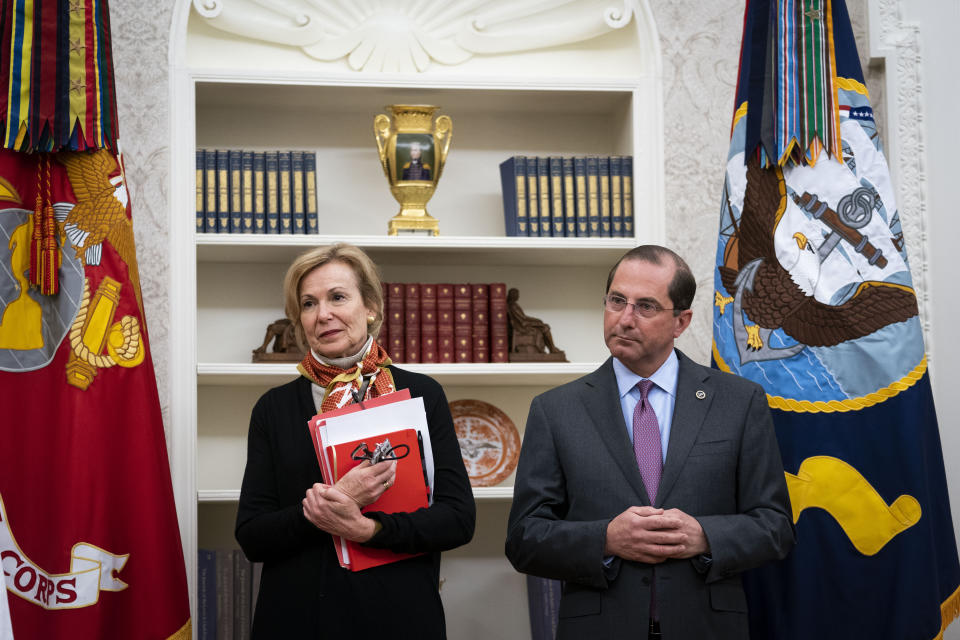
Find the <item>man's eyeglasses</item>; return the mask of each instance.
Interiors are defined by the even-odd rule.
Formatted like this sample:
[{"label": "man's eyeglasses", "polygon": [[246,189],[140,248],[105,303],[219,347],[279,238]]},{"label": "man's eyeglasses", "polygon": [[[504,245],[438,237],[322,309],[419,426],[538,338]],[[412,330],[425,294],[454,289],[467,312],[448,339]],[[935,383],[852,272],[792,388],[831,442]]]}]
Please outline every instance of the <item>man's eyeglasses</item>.
[{"label": "man's eyeglasses", "polygon": [[663,311],[672,311],[676,308],[664,308],[655,302],[651,301],[641,301],[634,303],[629,302],[626,298],[618,295],[610,294],[603,297],[605,309],[611,312],[618,313],[623,311],[625,307],[630,306],[633,308],[633,313],[645,318],[651,318]]}]

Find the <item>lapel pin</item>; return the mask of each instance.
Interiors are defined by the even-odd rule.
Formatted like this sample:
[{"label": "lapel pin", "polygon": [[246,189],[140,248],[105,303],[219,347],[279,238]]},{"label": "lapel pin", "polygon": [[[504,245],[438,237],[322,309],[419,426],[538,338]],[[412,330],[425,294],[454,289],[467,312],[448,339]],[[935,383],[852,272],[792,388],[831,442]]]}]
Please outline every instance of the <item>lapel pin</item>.
[{"label": "lapel pin", "polygon": [[695,394],[697,398],[697,399],[701,400],[705,399],[706,395],[706,393],[702,390],[697,390]]}]

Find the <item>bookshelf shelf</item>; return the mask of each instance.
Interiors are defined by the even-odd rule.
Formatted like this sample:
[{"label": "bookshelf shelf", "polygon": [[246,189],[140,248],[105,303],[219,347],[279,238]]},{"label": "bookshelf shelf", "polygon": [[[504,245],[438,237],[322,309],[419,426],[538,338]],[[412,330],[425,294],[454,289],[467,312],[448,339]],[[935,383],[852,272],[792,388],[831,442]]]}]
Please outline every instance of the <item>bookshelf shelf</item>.
[{"label": "bookshelf shelf", "polygon": [[[520,363],[498,364],[407,364],[399,363],[399,367],[428,375],[445,385],[494,386],[556,386],[571,381],[596,369],[599,363]],[[215,363],[200,363],[197,368],[198,386],[261,386],[268,387],[282,384],[298,376],[295,363],[271,364]]]},{"label": "bookshelf shelf", "polygon": [[[239,489],[225,489],[223,490],[198,490],[197,495],[197,501],[201,504],[234,504],[238,502],[240,493]],[[513,494],[513,486],[497,486],[495,487],[473,487],[473,494],[475,499],[487,502],[504,501],[512,500]]]},{"label": "bookshelf shelf", "polygon": [[442,236],[437,237],[368,235],[302,235],[214,234],[196,234],[197,262],[224,263],[289,263],[297,254],[314,247],[343,241],[361,247],[376,261],[397,264],[505,264],[519,266],[535,265],[608,266],[637,243],[633,238],[536,238],[481,236]]}]

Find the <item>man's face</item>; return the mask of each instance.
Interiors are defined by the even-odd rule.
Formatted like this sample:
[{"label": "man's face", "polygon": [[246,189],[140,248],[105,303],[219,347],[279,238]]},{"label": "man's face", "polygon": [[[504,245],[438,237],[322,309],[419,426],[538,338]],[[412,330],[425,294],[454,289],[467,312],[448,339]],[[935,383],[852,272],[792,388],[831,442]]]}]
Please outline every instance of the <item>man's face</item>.
[{"label": "man's face", "polygon": [[604,338],[610,353],[636,374],[647,377],[653,374],[668,357],[674,345],[674,339],[680,336],[689,324],[692,316],[692,310],[685,310],[676,316],[669,310],[673,306],[668,294],[668,287],[674,276],[675,267],[671,259],[665,258],[662,265],[634,259],[623,261],[618,267],[607,293],[621,296],[631,303],[644,301],[654,303],[663,310],[648,319],[636,314],[633,306],[628,305],[620,312],[604,311]]},{"label": "man's face", "polygon": [[410,155],[411,159],[415,161],[420,159],[421,155],[421,149],[419,145],[413,145],[410,149]]}]

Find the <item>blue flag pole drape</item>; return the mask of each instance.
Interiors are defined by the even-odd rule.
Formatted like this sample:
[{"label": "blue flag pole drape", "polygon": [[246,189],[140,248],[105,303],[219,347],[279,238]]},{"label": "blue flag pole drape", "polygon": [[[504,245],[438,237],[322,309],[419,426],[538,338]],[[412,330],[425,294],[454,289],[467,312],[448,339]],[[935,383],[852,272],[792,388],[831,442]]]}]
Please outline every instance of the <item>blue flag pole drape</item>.
[{"label": "blue flag pole drape", "polygon": [[893,186],[881,146],[843,0],[748,0],[722,205],[715,274],[713,362],[717,367],[749,378],[765,386],[776,425],[799,543],[788,559],[746,574],[753,639],[806,640],[811,638],[936,639],[960,612],[960,569],[921,328]]}]

